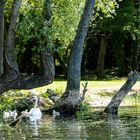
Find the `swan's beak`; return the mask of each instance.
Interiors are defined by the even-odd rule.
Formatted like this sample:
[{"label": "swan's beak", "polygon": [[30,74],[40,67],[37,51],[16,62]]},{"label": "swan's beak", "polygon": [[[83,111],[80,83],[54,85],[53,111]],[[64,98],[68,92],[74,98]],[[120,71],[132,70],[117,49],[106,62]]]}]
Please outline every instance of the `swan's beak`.
[{"label": "swan's beak", "polygon": [[33,97],[31,97],[30,100],[33,104],[35,102],[35,98]]}]

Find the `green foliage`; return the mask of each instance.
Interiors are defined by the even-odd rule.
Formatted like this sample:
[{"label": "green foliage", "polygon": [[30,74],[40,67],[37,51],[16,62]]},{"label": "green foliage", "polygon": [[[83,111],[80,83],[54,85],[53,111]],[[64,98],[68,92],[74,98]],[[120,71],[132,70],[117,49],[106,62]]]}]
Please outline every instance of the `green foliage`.
[{"label": "green foliage", "polygon": [[[114,17],[112,16],[116,15],[116,8],[118,8],[119,4],[118,6],[118,1],[116,0],[110,0],[112,1],[108,0],[97,0],[95,6],[95,13],[96,11],[95,15],[101,19],[103,19],[105,17]],[[121,1],[123,0],[118,0]]]},{"label": "green foliage", "polygon": [[53,0],[52,11],[53,15],[52,20],[51,26],[52,24],[52,35],[55,41],[55,39],[61,40],[62,44],[68,45],[74,38],[79,21],[83,10],[84,4],[84,0],[76,0],[78,1],[70,0],[61,0],[59,1]]},{"label": "green foliage", "polygon": [[21,90],[19,93],[19,90],[11,90],[7,92],[0,96],[0,111],[12,110],[14,106],[14,109],[16,109],[16,106],[14,104],[17,102],[15,101],[21,98],[29,96],[27,95],[29,94],[24,92],[23,94]]},{"label": "green foliage", "polygon": [[85,2],[80,0],[76,1],[69,1],[63,0],[59,1],[53,0],[51,6],[52,4],[52,17],[50,23],[47,22],[49,21],[44,21],[43,17],[42,16],[43,2],[37,1],[27,1],[23,2],[21,9],[20,22],[17,29],[18,36],[19,36],[21,41],[25,44],[32,38],[39,38],[39,42],[41,40],[40,38],[44,37],[43,40],[44,38],[43,42],[46,39],[50,40],[50,42],[54,42],[56,39],[61,41],[61,45],[62,43],[64,46],[69,44],[72,39],[73,41],[73,39],[75,35],[75,31],[79,22],[80,17],[83,9],[84,3]]},{"label": "green foliage", "polygon": [[18,25],[16,31],[16,41],[18,45],[17,44],[18,59],[18,63],[22,63],[23,57],[24,59],[23,54],[24,54],[29,50],[28,47],[30,47],[32,52],[32,56],[31,60],[38,68],[40,63],[38,62],[39,58],[39,53],[42,48],[47,44],[51,49],[53,51],[57,51],[58,54],[60,59],[57,60],[58,64],[64,65],[66,70],[67,64],[67,60],[69,55],[69,51],[67,48],[70,43],[71,43],[75,36],[77,27],[83,10],[84,4],[84,0],[80,0],[76,1],[73,0],[69,1],[63,0],[59,1],[55,0],[51,1],[51,6],[52,16],[50,20],[48,21],[44,18],[42,13],[43,11],[44,4],[44,0],[39,1],[23,0],[22,3],[20,15]]},{"label": "green foliage", "polygon": [[0,109],[1,111],[11,109],[12,103],[12,99],[5,95],[4,95],[0,97],[0,103],[1,101],[0,105]]}]

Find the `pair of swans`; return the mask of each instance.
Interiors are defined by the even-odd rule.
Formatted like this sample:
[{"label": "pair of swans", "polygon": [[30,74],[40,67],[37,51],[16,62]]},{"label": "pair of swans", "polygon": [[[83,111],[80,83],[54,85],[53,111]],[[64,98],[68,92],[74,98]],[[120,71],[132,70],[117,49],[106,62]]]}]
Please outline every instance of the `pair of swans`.
[{"label": "pair of swans", "polygon": [[18,126],[22,119],[23,118],[29,118],[31,122],[32,121],[36,123],[36,121],[41,119],[42,115],[42,114],[41,110],[37,107],[38,105],[38,97],[36,96],[34,96],[33,95],[32,100],[35,100],[35,103],[34,108],[33,108],[28,112],[27,108],[26,110],[21,112],[21,115],[17,118],[15,119],[17,120],[15,120],[9,124],[9,126],[14,127]]},{"label": "pair of swans", "polygon": [[[34,119],[32,120],[36,119],[37,120],[41,119],[42,115],[42,113],[40,109],[41,108],[36,107],[38,106],[38,97],[37,96],[33,96],[33,99],[31,100],[35,100],[35,104],[34,108],[33,108],[28,112],[27,110],[22,113],[28,114],[26,115],[30,117],[30,120]],[[60,113],[54,110],[52,112],[53,117],[59,117],[60,115]]]},{"label": "pair of swans", "polygon": [[[33,108],[28,112],[28,110],[23,111],[22,114],[25,114],[21,116],[24,116],[25,118],[25,116],[30,118],[32,120],[36,119],[37,120],[41,119],[42,115],[42,113],[40,109],[39,107],[38,109],[38,97],[37,96],[33,96],[31,100],[35,101],[35,104]],[[15,121],[16,119],[17,115],[18,117],[18,112],[17,114],[16,110],[12,111],[4,111],[3,114],[3,118],[5,119],[9,119],[14,118]]]}]

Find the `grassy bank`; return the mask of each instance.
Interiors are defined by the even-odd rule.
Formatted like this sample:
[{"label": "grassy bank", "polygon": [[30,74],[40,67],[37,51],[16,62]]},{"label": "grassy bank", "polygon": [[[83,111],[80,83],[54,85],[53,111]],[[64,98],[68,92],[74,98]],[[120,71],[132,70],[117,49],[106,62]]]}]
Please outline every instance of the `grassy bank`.
[{"label": "grassy bank", "polygon": [[[116,80],[112,80],[94,81],[88,81],[88,90],[86,93],[86,102],[90,103],[93,106],[106,106],[110,101],[112,97],[120,88],[125,82],[127,80],[124,78],[122,79]],[[20,98],[30,95],[30,90],[12,90],[4,94],[0,97],[0,110],[3,108],[8,108],[14,103],[16,98]],[[35,93],[45,93],[48,88],[53,90],[58,93],[62,94],[65,90],[66,86],[66,81],[60,80],[61,81],[57,80],[52,83],[52,84],[42,87],[34,89],[38,92]],[[140,81],[138,81],[133,88],[133,89],[125,99],[122,104],[123,105],[133,105],[137,103],[140,103],[139,101],[140,98],[139,94],[134,94],[136,93],[140,93]],[[81,81],[81,85],[84,83],[87,81]],[[81,92],[82,94],[82,91],[83,87],[81,86]],[[135,96],[136,95],[138,96]]]},{"label": "grassy bank", "polygon": [[[124,78],[122,79],[116,80],[112,80],[96,81],[88,81],[88,90],[89,88],[88,92],[95,91],[95,92],[97,91],[110,90],[108,89],[112,90],[116,90],[118,89],[125,83],[126,79]],[[46,91],[47,89],[48,88],[49,88],[56,91],[56,92],[63,93],[66,87],[66,81],[55,81],[50,85],[48,85],[40,88],[36,88],[37,91],[42,92]],[[140,81],[138,81],[133,88],[133,89],[140,90]],[[81,81],[81,84],[87,82],[85,81]],[[81,89],[82,91],[82,87],[81,85]]]}]

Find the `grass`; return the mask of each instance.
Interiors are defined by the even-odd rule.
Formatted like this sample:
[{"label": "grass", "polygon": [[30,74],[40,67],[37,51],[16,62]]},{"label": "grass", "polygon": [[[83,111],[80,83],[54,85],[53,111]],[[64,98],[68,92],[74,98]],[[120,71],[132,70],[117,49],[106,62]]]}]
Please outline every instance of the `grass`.
[{"label": "grass", "polygon": [[[88,81],[88,87],[86,88],[91,89],[96,89],[94,90],[99,89],[103,89],[101,88],[105,89],[108,88],[112,88],[112,89],[116,87],[116,88],[120,88],[125,82],[126,80],[124,77],[123,79],[111,80],[97,81],[98,80],[94,81]],[[35,89],[40,92],[44,92],[49,88],[57,92],[63,93],[65,91],[66,85],[67,84],[66,81],[62,81],[62,80],[60,81],[56,80],[58,81],[55,81],[51,84],[43,87],[37,88]],[[139,88],[140,90],[139,85],[140,85],[140,81],[138,81],[135,85],[134,87],[137,88]],[[87,82],[85,81],[81,81],[81,84]],[[81,88],[82,90],[82,85]]]},{"label": "grass", "polygon": [[[102,96],[106,97],[113,96],[115,92],[114,93],[114,88],[116,91],[125,83],[126,79],[124,78],[120,79],[110,80],[96,81],[98,80],[88,81],[88,87],[87,85],[88,90],[86,94],[89,96],[85,98],[87,99],[86,100],[92,101],[94,102],[96,97],[94,96],[96,95],[101,96],[98,98],[101,99],[100,97]],[[14,99],[19,98],[25,97],[26,96],[30,94],[30,91],[28,90],[10,90],[10,91],[6,93],[1,96],[0,101],[0,110],[2,110],[2,108],[6,108],[8,109],[10,105],[14,103]],[[67,82],[64,80],[57,80],[52,83],[52,84],[42,87],[36,88],[35,90],[39,93],[44,93],[48,90],[46,89],[51,89],[60,94],[64,93],[66,86]],[[140,92],[140,82],[139,80],[133,88],[138,89]],[[125,99],[132,101],[132,98],[134,101],[134,98],[130,97],[128,97]],[[81,81],[81,85],[86,82],[87,81]],[[81,87],[81,91],[83,89],[82,85]]]}]

